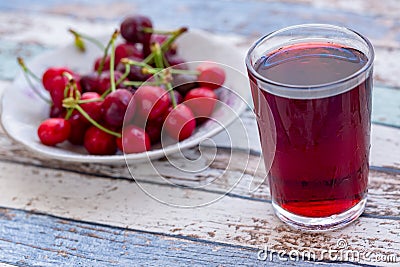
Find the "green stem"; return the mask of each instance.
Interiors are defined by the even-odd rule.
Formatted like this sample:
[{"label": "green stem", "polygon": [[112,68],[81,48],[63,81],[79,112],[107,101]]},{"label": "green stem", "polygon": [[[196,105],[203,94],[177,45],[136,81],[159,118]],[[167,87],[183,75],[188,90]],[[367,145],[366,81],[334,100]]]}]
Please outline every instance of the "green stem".
[{"label": "green stem", "polygon": [[154,43],[153,45],[152,43],[152,52],[154,52],[154,59],[156,67],[160,69],[164,69],[163,55],[161,49],[160,45],[158,43]]},{"label": "green stem", "polygon": [[76,105],[75,108],[76,109],[92,124],[96,127],[105,132],[109,134],[117,137],[118,138],[122,137],[120,136],[122,135],[118,133],[110,130],[104,127],[91,118],[79,105]]},{"label": "green stem", "polygon": [[177,104],[174,92],[173,93],[173,88],[170,82],[166,83],[166,86],[168,91],[170,95],[171,101],[172,99],[172,105],[174,109],[177,105]]},{"label": "green stem", "polygon": [[148,27],[144,27],[143,26],[142,31],[146,33],[151,33],[163,35],[171,35],[176,34],[177,31],[175,30],[157,30],[153,28]]},{"label": "green stem", "polygon": [[[129,74],[130,70],[130,65],[127,65],[125,71],[125,72],[121,77],[116,83],[116,85],[118,85],[122,83]],[[101,95],[101,99],[104,99],[111,91],[111,87],[109,88]]]},{"label": "green stem", "polygon": [[154,82],[132,81],[126,81],[124,82],[123,83],[123,84],[129,86],[133,86],[137,87],[143,85],[155,85],[155,86],[164,84],[164,83],[160,81],[158,82]]},{"label": "green stem", "polygon": [[87,103],[98,102],[104,100],[101,98],[94,98],[92,99],[80,100],[79,99],[78,104],[83,104]]},{"label": "green stem", "polygon": [[103,44],[101,42],[94,38],[90,36],[86,35],[82,33],[79,33],[71,28],[67,30],[75,36],[75,37],[79,37],[88,41],[94,44],[99,47],[100,50],[105,50],[105,48]]},{"label": "green stem", "polygon": [[[173,42],[182,34],[188,30],[186,27],[183,27],[179,29],[175,31],[174,31],[173,35],[169,37],[166,41],[161,44],[161,50],[164,52],[168,49]],[[148,55],[143,61],[144,63],[148,63],[153,59],[155,55],[154,51]]]},{"label": "green stem", "polygon": [[115,38],[113,34],[113,38],[111,40],[111,47],[110,64],[110,70],[111,86],[111,90],[113,93],[116,89],[115,78],[114,68],[115,58]]},{"label": "green stem", "polygon": [[17,59],[18,63],[24,72],[25,72],[35,79],[37,82],[42,83],[42,79],[40,78],[27,67],[23,59],[24,58],[18,57]]},{"label": "green stem", "polygon": [[74,109],[73,108],[69,108],[68,110],[67,108],[67,112],[65,116],[65,120],[68,120],[72,115]]},{"label": "green stem", "polygon": [[98,75],[100,75],[104,67],[105,61],[107,57],[109,48],[110,48],[111,44],[113,41],[118,35],[118,30],[115,30],[106,46],[103,50],[104,50],[104,53],[101,61],[99,65],[99,67],[97,71]]},{"label": "green stem", "polygon": [[30,77],[27,72],[24,72],[24,76],[29,85],[38,97],[39,97],[48,104],[51,105],[52,103],[51,101],[41,94],[41,93],[34,85],[30,79]]},{"label": "green stem", "polygon": [[[195,75],[199,75],[200,73],[199,71],[193,70],[183,70],[179,69],[169,68],[169,72],[172,74],[184,74]],[[164,70],[164,68],[149,68],[151,69],[146,69],[146,73],[147,72],[151,74],[155,74],[159,72]]]}]

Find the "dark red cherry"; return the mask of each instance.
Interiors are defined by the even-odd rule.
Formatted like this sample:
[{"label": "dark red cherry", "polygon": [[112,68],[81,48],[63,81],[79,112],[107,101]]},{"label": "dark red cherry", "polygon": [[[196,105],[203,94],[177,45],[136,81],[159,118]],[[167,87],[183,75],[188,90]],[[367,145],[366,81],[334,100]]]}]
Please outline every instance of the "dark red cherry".
[{"label": "dark red cherry", "polygon": [[90,125],[87,121],[80,113],[75,110],[74,110],[71,116],[68,120],[71,126],[71,131],[68,140],[71,144],[78,145],[83,145],[84,141],[84,138],[86,130],[90,127]]},{"label": "dark red cherry", "polygon": [[149,17],[141,15],[134,15],[132,16],[126,17],[121,24],[120,29],[121,34],[124,39],[131,43],[143,43],[147,41],[150,43],[151,33],[144,32],[143,28],[153,28],[152,23]]},{"label": "dark red cherry", "polygon": [[95,155],[114,155],[117,150],[116,137],[105,132],[94,126],[91,126],[86,132],[84,138],[84,146],[88,153]]},{"label": "dark red cherry", "polygon": [[199,85],[197,81],[197,76],[193,75],[185,74],[174,74],[173,76],[173,80],[172,84],[175,91],[178,91],[181,95],[185,96],[190,90],[194,88],[199,87]]},{"label": "dark red cherry", "polygon": [[[102,106],[103,110],[103,118],[105,122],[109,125],[116,127],[122,127],[124,119],[125,114],[129,103],[132,98],[132,93],[127,90],[123,89],[117,89],[116,91],[112,92],[105,98]],[[133,112],[133,107],[131,107],[130,112]]]},{"label": "dark red cherry", "polygon": [[81,88],[82,86],[82,91],[85,92],[96,92],[99,86],[99,76],[96,72],[81,76],[80,83]]},{"label": "dark red cherry", "polygon": [[[111,80],[110,73],[109,71],[105,71],[103,72],[102,72],[98,79],[98,87],[96,91],[101,95],[109,89],[111,88]],[[122,77],[122,73],[118,71],[115,71],[114,74],[114,79],[116,82]],[[122,86],[117,86],[120,87]]]},{"label": "dark red cherry", "polygon": [[187,62],[184,59],[179,56],[175,55],[172,55],[166,54],[166,58],[170,66],[173,66],[174,69],[178,69],[187,70],[188,68],[188,67],[185,63]]},{"label": "dark red cherry", "polygon": [[65,109],[63,107],[55,106],[53,103],[50,108],[49,115],[50,118],[61,118],[65,116]]}]

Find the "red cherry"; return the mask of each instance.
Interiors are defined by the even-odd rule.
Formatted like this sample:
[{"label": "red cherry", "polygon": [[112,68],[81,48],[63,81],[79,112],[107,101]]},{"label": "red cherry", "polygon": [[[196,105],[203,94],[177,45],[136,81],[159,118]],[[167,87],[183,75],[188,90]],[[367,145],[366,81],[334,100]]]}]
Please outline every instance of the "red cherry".
[{"label": "red cherry", "polygon": [[117,138],[117,145],[120,150],[127,154],[144,152],[149,150],[151,146],[150,139],[146,132],[141,128],[134,125],[129,125],[123,129],[121,138]]},{"label": "red cherry", "polygon": [[62,103],[65,95],[65,89],[68,83],[68,78],[64,76],[55,76],[48,84],[51,98],[55,107],[62,107]]},{"label": "red cherry", "polygon": [[[85,103],[80,104],[81,108],[94,120],[98,122],[102,118],[103,112],[102,106],[103,102],[100,95],[98,93],[94,92],[86,92],[82,94],[81,99],[82,100],[93,100],[97,99],[100,101],[97,101]],[[90,122],[87,119],[82,116],[82,119],[86,122]]]},{"label": "red cherry", "polygon": [[[102,72],[105,71],[109,71],[110,69],[110,56],[106,56],[102,70]],[[102,62],[103,57],[100,57],[96,59],[94,65],[94,71],[96,71],[97,72],[100,66],[101,60]]]},{"label": "red cherry", "polygon": [[99,86],[99,77],[97,73],[95,72],[85,75],[83,75],[80,80],[80,85],[82,89],[83,92],[96,92]]},{"label": "red cherry", "polygon": [[49,118],[41,123],[37,131],[40,141],[45,145],[51,146],[55,146],[57,144],[66,141],[69,136],[71,130],[71,126],[69,122],[66,120],[62,118]]},{"label": "red cherry", "polygon": [[137,112],[141,115],[144,120],[152,120],[162,115],[168,108],[170,104],[168,94],[163,88],[155,86],[141,86],[135,91],[134,97],[137,107]]},{"label": "red cherry", "polygon": [[118,64],[122,58],[134,57],[135,58],[139,60],[137,61],[142,61],[143,57],[142,53],[137,47],[135,44],[126,43],[122,43],[122,44],[117,45],[115,49],[115,63]]},{"label": "red cherry", "polygon": [[217,96],[214,91],[208,88],[203,87],[199,87],[191,90],[187,93],[184,99],[184,103],[192,110],[194,115],[198,118],[209,118],[213,111],[217,100]]},{"label": "red cherry", "polygon": [[114,155],[117,150],[116,141],[116,137],[105,132],[94,126],[91,126],[86,132],[84,138],[84,146],[89,153],[95,155]]},{"label": "red cherry", "polygon": [[179,56],[170,54],[166,54],[166,58],[170,66],[174,66],[172,67],[175,69],[187,70],[188,68],[188,67],[185,60]]},{"label": "red cherry", "polygon": [[[161,134],[164,120],[168,114],[162,116],[155,118],[157,119],[147,121],[145,124],[145,130],[149,137],[152,144],[155,144],[159,142],[161,138]],[[169,112],[169,109],[168,109],[166,113]],[[172,111],[172,106],[171,109]]]},{"label": "red cherry", "polygon": [[179,141],[183,140],[191,136],[196,126],[196,122],[193,114],[189,107],[182,103],[176,106],[168,115],[164,123],[164,127],[169,136]]},{"label": "red cherry", "polygon": [[[112,92],[105,98],[102,106],[104,114],[103,117],[105,122],[111,126],[116,127],[122,127],[123,121],[124,121],[124,117],[131,99],[132,99],[133,94],[127,90],[123,89],[117,89],[116,91]],[[134,107],[130,107],[130,112],[134,112]]]},{"label": "red cherry", "polygon": [[[111,85],[111,80],[110,73],[109,71],[105,71],[103,72],[102,72],[98,79],[98,83],[97,92],[98,93],[101,95],[109,89],[110,89]],[[121,78],[123,74],[121,72],[117,71],[115,71],[114,74],[114,79],[116,82]],[[117,86],[120,87],[122,86]]]},{"label": "red cherry", "polygon": [[83,145],[84,141],[84,138],[86,130],[90,127],[90,125],[86,119],[78,112],[74,110],[71,116],[68,120],[70,122],[71,126],[71,131],[68,140],[71,144],[78,145]]},{"label": "red cherry", "polygon": [[62,76],[63,73],[66,72],[73,74],[72,70],[69,69],[65,67],[50,67],[44,72],[42,78],[42,82],[44,87],[48,92],[51,89],[50,84],[53,79],[54,78],[58,76]]},{"label": "red cherry", "polygon": [[[70,96],[70,94],[71,90],[75,91],[72,86],[71,86],[67,92],[68,93],[65,93],[65,89],[68,83],[68,78],[64,76],[57,76],[50,81],[52,82],[49,82],[50,91],[50,95],[53,102],[54,106],[58,107],[62,107],[62,103],[64,99],[65,98]],[[81,88],[78,82],[76,89],[77,88],[81,93]],[[74,92],[73,96],[76,96]]]},{"label": "red cherry", "polygon": [[216,64],[211,62],[204,62],[199,65],[196,69],[196,70],[200,72],[199,77],[198,75],[198,80],[201,87],[207,87],[211,89],[216,89],[220,87],[224,84],[226,77],[225,70],[220,67]]},{"label": "red cherry", "polygon": [[143,28],[152,28],[152,23],[149,17],[140,15],[133,15],[135,16],[130,16],[124,19],[120,26],[120,30],[122,37],[126,40],[131,43],[139,43],[150,42],[151,34],[152,33],[147,33],[143,31]]},{"label": "red cherry", "polygon": [[65,109],[63,107],[57,106],[56,107],[53,103],[53,105],[51,105],[49,115],[50,118],[61,118],[65,116]]}]

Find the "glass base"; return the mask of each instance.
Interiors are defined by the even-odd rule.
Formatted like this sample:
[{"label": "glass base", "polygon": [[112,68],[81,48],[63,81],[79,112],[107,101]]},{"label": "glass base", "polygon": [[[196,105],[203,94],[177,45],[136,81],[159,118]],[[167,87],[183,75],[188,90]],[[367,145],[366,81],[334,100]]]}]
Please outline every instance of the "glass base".
[{"label": "glass base", "polygon": [[327,217],[313,218],[315,217],[307,217],[296,215],[287,211],[282,208],[276,203],[272,200],[272,205],[277,216],[281,220],[287,224],[297,229],[304,230],[302,231],[319,232],[328,231],[336,229],[341,228],[349,224],[358,218],[364,211],[367,199],[365,196],[359,203],[343,213],[337,214]]}]

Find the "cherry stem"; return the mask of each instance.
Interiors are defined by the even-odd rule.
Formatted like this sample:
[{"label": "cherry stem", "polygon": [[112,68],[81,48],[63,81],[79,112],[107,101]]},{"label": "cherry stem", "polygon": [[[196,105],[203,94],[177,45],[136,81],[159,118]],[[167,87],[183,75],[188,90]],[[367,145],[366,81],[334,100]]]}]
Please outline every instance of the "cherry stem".
[{"label": "cherry stem", "polygon": [[22,69],[25,72],[35,79],[37,81],[40,83],[42,82],[42,79],[40,78],[27,67],[23,59],[24,58],[18,57],[17,60],[19,65]]},{"label": "cherry stem", "polygon": [[67,108],[67,112],[65,116],[65,120],[68,120],[72,115],[74,109],[73,108],[69,108],[68,110]]},{"label": "cherry stem", "polygon": [[123,82],[124,85],[131,86],[135,86],[137,87],[143,85],[156,85],[154,86],[165,84],[165,83],[161,81],[155,82],[138,81],[127,81]]},{"label": "cherry stem", "polygon": [[122,135],[118,133],[110,130],[104,127],[91,118],[79,105],[76,105],[75,108],[79,112],[91,123],[96,127],[105,132],[109,134],[117,137],[118,138],[122,137],[120,136]]},{"label": "cherry stem", "polygon": [[168,79],[168,77],[171,77],[171,73],[168,69],[164,69],[163,60],[163,53],[159,44],[160,43],[153,43],[151,46],[152,51],[155,55],[154,59],[156,66],[156,67],[161,69],[160,74],[161,78],[166,82],[167,90],[170,95],[170,96],[172,103],[173,108],[175,108],[177,104],[176,105],[176,100],[172,85]]},{"label": "cherry stem", "polygon": [[[94,38],[90,36],[86,35],[82,33],[80,33],[70,28],[67,30],[74,35],[75,39],[76,42],[77,38],[81,39],[82,43],[83,45],[83,41],[82,39],[84,39],[94,44],[99,47],[99,49],[103,51],[105,49],[104,46],[101,42]],[[77,48],[81,49],[80,47]]]},{"label": "cherry stem", "polygon": [[96,98],[83,100],[79,100],[78,103],[78,104],[82,104],[96,102],[98,102],[104,100],[100,97],[101,98]]},{"label": "cherry stem", "polygon": [[[116,85],[118,85],[122,83],[127,77],[129,75],[130,69],[130,65],[128,64],[129,65],[125,65],[125,72],[121,77],[116,83]],[[111,87],[107,89],[101,96],[102,100],[103,99],[111,92]]]},{"label": "cherry stem", "polygon": [[42,94],[40,90],[35,87],[37,86],[35,86],[30,78],[31,77],[32,77],[39,82],[41,82],[41,79],[34,74],[25,64],[23,59],[20,57],[17,58],[17,59],[20,66],[23,71],[25,79],[26,80],[28,84],[37,96],[43,100],[45,102],[50,105],[52,104],[52,101],[43,95]]},{"label": "cherry stem", "polygon": [[122,58],[120,62],[125,65],[125,71],[121,78],[117,81],[118,85],[120,83],[127,78],[130,72],[130,65],[126,59],[127,58]]},{"label": "cherry stem", "polygon": [[[173,32],[173,33],[166,41],[161,44],[161,47],[160,47],[163,52],[167,51],[167,50],[171,45],[180,35],[184,33],[188,30],[186,27],[183,27],[179,29]],[[148,55],[143,61],[144,63],[148,63],[152,60],[153,60],[155,55],[155,51],[154,51]]]},{"label": "cherry stem", "polygon": [[115,30],[106,46],[103,50],[104,50],[104,53],[102,59],[100,63],[97,71],[98,75],[100,75],[104,67],[105,61],[107,57],[109,48],[110,48],[111,44],[113,41],[113,40],[117,38],[118,34],[118,30]]},{"label": "cherry stem", "polygon": [[172,30],[174,31],[168,30],[157,30],[153,28],[149,27],[143,27],[142,30],[145,33],[151,33],[163,35],[171,35],[176,34],[177,30]]},{"label": "cherry stem", "polygon": [[171,98],[172,102],[173,109],[174,108],[176,108],[177,104],[175,95],[173,91],[173,88],[170,82],[169,82],[165,84],[167,85],[166,86]]},{"label": "cherry stem", "polygon": [[[168,70],[173,74],[184,74],[199,75],[200,73],[199,71],[193,70],[187,70],[175,69],[172,67]],[[154,69],[149,71],[152,72],[156,73],[163,70],[164,69],[158,68],[152,68]]]},{"label": "cherry stem", "polygon": [[119,33],[118,29],[117,31],[116,29],[111,39],[111,46],[110,65],[110,70],[111,86],[111,90],[113,93],[116,89],[115,78],[114,68],[115,62],[115,40],[117,37]]}]

